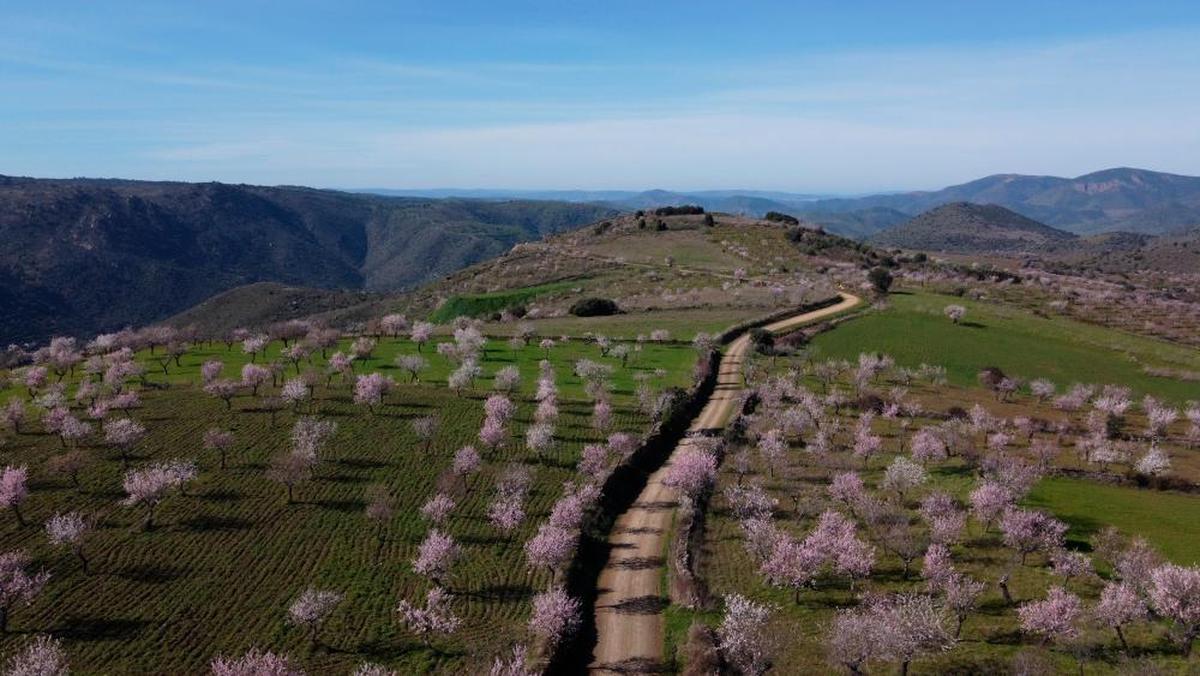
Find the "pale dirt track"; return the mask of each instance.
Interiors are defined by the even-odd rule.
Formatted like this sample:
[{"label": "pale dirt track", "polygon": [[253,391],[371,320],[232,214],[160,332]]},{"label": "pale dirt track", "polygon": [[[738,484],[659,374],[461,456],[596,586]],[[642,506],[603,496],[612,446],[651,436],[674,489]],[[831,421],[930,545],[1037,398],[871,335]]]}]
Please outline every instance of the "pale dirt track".
[{"label": "pale dirt track", "polygon": [[[596,674],[655,672],[661,666],[664,631],[662,611],[666,603],[662,590],[664,558],[668,531],[677,502],[677,494],[660,482],[672,459],[648,478],[647,484],[633,505],[616,520],[609,541],[611,551],[610,560],[600,574],[595,609],[595,621],[598,637],[589,672]],[[742,388],[742,360],[750,348],[749,336],[743,335],[732,342],[721,359],[716,385],[712,396],[689,428],[689,433],[674,450],[673,457],[694,442],[692,433],[722,428],[731,417]],[[779,332],[854,307],[861,299],[842,292],[842,300],[835,305],[778,321],[765,327],[768,331]]]}]

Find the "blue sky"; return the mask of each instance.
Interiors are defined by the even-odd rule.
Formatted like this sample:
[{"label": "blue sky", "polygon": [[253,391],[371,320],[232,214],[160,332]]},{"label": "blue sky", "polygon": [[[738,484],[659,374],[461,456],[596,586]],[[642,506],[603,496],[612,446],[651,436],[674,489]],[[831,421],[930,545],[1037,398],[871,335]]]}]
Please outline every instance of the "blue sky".
[{"label": "blue sky", "polygon": [[750,188],[839,193],[936,187],[999,172],[1075,175],[1118,164],[1200,175],[1200,2],[1037,2],[645,2],[255,2],[40,2],[0,6],[0,173],[41,176],[101,176],[349,187],[625,188]]}]

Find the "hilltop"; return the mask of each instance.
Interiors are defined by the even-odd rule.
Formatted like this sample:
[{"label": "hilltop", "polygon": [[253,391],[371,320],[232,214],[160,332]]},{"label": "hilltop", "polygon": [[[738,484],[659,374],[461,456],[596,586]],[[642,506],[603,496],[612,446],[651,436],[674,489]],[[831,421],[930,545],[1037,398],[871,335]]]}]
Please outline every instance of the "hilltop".
[{"label": "hilltop", "polygon": [[58,180],[0,177],[0,288],[0,314],[11,320],[0,326],[0,343],[43,339],[52,334],[85,334],[159,320],[223,291],[248,283],[269,282],[317,288],[382,291],[410,288],[507,250],[514,244],[572,228],[617,213],[608,207],[557,202],[454,200],[382,197],[306,188],[89,179]]},{"label": "hilltop", "polygon": [[879,245],[911,249],[968,253],[1038,251],[1077,238],[1073,234],[1047,226],[1003,207],[993,204],[982,205],[966,202],[957,202],[933,208],[901,225],[882,231],[869,240]]}]

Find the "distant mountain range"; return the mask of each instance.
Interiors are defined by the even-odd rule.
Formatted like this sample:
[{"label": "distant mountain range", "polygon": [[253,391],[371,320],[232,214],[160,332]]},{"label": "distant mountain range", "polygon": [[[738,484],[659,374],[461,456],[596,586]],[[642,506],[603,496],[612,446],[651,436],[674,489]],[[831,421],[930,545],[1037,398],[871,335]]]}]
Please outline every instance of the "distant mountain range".
[{"label": "distant mountain range", "polygon": [[711,191],[549,191],[535,192],[438,190],[434,191],[375,191],[393,194],[453,195],[490,199],[518,197],[601,203],[617,209],[636,209],[687,203],[697,204],[709,210],[760,216],[771,210],[788,213],[842,235],[861,239],[906,221],[923,212],[948,203],[963,202],[1000,205],[1042,223],[1080,235],[1119,230],[1157,235],[1200,225],[1200,178],[1129,168],[1113,168],[1073,178],[1011,174],[999,174],[938,190],[833,198],[810,194],[773,191],[728,190]]},{"label": "distant mountain range", "polygon": [[0,176],[0,331],[0,343],[43,339],[52,334],[89,334],[162,319],[224,290],[255,282],[271,282],[308,287],[355,290],[391,290],[411,287],[507,251],[514,244],[603,219],[616,213],[612,208],[593,204],[520,200],[509,201],[386,197],[303,188],[90,179],[32,179]]},{"label": "distant mountain range", "polygon": [[940,206],[921,214],[902,224],[877,233],[867,240],[875,245],[930,251],[941,251],[971,253],[992,252],[1004,252],[1008,253],[1046,251],[1067,242],[1078,239],[1077,235],[1045,225],[998,205],[957,202]]}]

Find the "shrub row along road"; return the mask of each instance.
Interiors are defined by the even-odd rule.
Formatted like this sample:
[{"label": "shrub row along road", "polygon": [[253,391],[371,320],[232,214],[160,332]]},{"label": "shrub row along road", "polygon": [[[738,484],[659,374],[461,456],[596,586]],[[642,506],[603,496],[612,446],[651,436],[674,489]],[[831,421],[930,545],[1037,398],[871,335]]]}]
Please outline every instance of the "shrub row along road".
[{"label": "shrub row along road", "polygon": [[[598,638],[589,670],[595,674],[655,671],[661,666],[664,638],[662,585],[665,547],[678,495],[661,482],[671,461],[670,457],[651,477],[633,505],[617,519],[609,538],[610,558],[599,577],[595,610],[595,621]],[[748,334],[743,334],[731,344],[721,359],[714,392],[673,453],[672,458],[693,443],[695,433],[722,428],[731,417],[742,390],[742,361],[751,348]],[[861,302],[857,296],[842,292],[840,303],[780,320],[765,327],[770,332],[781,332],[848,309]]]}]

